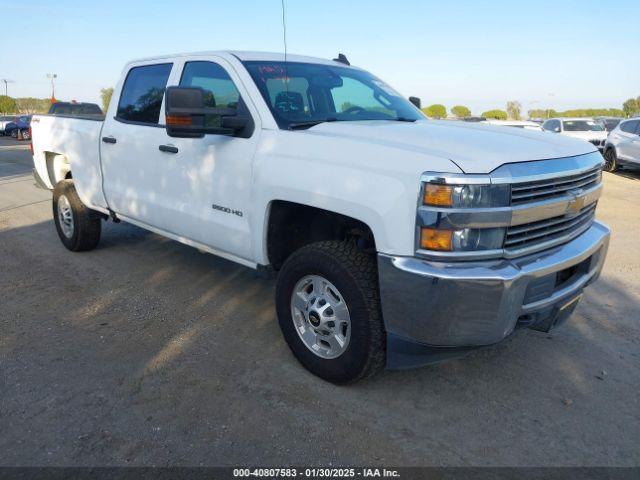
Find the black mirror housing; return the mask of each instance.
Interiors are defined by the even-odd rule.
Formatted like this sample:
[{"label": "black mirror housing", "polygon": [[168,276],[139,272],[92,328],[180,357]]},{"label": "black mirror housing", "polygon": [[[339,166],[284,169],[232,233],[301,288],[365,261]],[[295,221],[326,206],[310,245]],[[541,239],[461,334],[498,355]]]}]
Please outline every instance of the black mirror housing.
[{"label": "black mirror housing", "polygon": [[[238,103],[238,108],[224,108],[206,107],[205,102],[206,91],[198,87],[181,87],[174,86],[166,88],[165,109],[167,134],[172,137],[193,138],[200,138],[207,134],[215,134],[235,136],[246,138],[250,137],[253,132],[253,121],[242,101]],[[207,126],[207,116],[220,116],[220,126]],[[238,115],[241,111],[247,115]]]},{"label": "black mirror housing", "polygon": [[191,111],[204,109],[204,91],[202,88],[186,87],[168,87],[166,91],[166,108],[167,113],[171,112],[177,114],[183,111]]},{"label": "black mirror housing", "polygon": [[409,101],[415,106],[419,109],[421,108],[421,99],[418,97],[411,96],[410,98],[409,96]]}]

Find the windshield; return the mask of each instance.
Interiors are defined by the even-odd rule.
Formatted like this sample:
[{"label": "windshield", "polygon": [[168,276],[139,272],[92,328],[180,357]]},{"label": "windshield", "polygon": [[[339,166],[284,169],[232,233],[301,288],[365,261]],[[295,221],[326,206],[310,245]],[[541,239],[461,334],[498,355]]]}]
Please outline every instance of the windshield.
[{"label": "windshield", "polygon": [[563,121],[564,131],[604,131],[604,127],[602,125],[590,120],[578,120],[574,121]]},{"label": "windshield", "polygon": [[367,72],[351,68],[311,63],[249,61],[243,62],[257,86],[280,127],[286,129],[301,126],[312,126],[316,123],[327,121],[390,120],[413,121],[425,118],[420,111],[385,83]]}]

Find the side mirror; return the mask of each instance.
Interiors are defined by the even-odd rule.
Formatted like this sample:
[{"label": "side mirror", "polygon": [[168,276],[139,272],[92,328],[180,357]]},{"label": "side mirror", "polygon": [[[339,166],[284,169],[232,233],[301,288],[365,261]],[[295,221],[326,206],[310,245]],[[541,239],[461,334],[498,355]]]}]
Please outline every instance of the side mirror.
[{"label": "side mirror", "polygon": [[207,93],[200,87],[170,87],[166,89],[165,108],[167,134],[172,137],[199,138],[207,134],[235,135],[244,132],[251,123],[251,131],[248,136],[253,130],[253,123],[248,116],[238,116],[238,109],[209,107],[205,106],[205,97]]},{"label": "side mirror", "polygon": [[411,96],[410,98],[409,96],[409,101],[415,106],[419,109],[421,108],[421,100],[419,97],[415,97]]}]

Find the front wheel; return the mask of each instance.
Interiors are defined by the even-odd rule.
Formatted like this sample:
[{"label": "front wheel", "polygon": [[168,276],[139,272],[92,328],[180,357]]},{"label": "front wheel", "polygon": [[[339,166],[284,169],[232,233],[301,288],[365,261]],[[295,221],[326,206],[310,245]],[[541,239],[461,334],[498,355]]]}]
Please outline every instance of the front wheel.
[{"label": "front wheel", "polygon": [[312,244],[299,249],[286,260],[279,274],[276,289],[276,305],[279,323],[285,339],[295,356],[309,371],[328,381],[339,384],[350,383],[373,375],[384,367],[386,355],[385,346],[385,335],[380,307],[375,257],[360,250],[349,242],[326,241]]},{"label": "front wheel", "polygon": [[604,156],[605,161],[604,170],[608,172],[614,172],[618,169],[617,160],[617,156],[614,148],[610,148],[605,151]]},{"label": "front wheel", "polygon": [[90,250],[96,247],[99,241],[101,233],[101,218],[99,214],[84,205],[77,194],[73,180],[62,180],[56,184],[53,193],[53,214],[57,232],[64,246],[71,251],[83,251]]}]

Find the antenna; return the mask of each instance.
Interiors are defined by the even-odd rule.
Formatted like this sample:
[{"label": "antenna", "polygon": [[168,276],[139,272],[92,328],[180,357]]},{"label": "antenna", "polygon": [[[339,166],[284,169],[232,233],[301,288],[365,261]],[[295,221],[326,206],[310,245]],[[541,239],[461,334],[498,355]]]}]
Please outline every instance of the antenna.
[{"label": "antenna", "polygon": [[285,0],[281,0],[282,10],[282,16],[283,34],[284,52],[285,60],[285,64],[287,61],[287,44],[286,29],[285,8]]},{"label": "antenna", "polygon": [[287,99],[289,96],[289,83],[287,65],[287,42],[286,29],[285,6],[285,0],[281,0],[282,10],[283,39],[284,47],[284,81],[287,94]]},{"label": "antenna", "polygon": [[345,64],[345,65],[350,66],[350,63],[345,55],[341,53],[339,53],[338,58],[334,58],[333,61]]}]

